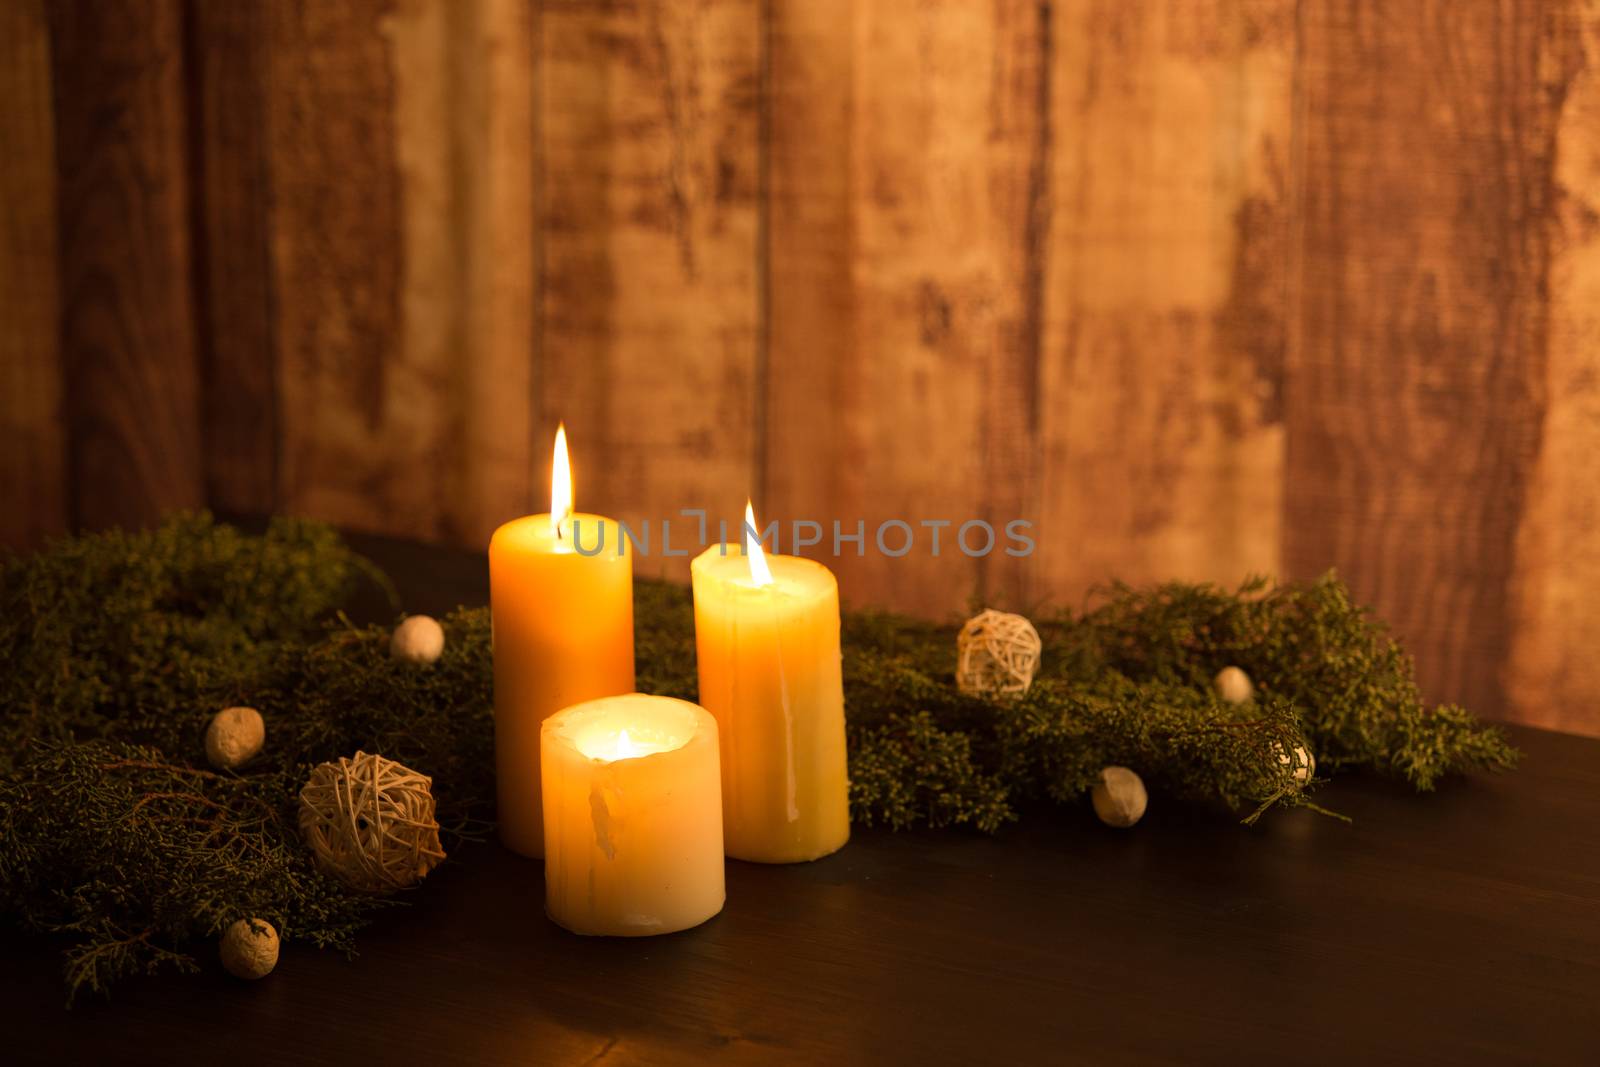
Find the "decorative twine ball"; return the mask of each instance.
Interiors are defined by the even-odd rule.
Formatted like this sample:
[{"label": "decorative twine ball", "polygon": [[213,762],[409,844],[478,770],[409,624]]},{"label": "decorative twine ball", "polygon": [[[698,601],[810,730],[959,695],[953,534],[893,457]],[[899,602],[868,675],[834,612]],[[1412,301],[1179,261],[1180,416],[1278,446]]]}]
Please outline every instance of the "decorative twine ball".
[{"label": "decorative twine ball", "polygon": [[962,694],[983,696],[1009,696],[1026,692],[1040,663],[1041,640],[1034,626],[1023,616],[988,609],[968,621],[961,630],[958,639],[957,685]]},{"label": "decorative twine ball", "polygon": [[299,830],[322,870],[353,888],[364,892],[383,893],[408,886],[422,879],[445,855],[440,843],[430,778],[382,756],[358,751],[354,757],[320,764],[300,792]]},{"label": "decorative twine ball", "polygon": [[253,920],[242,919],[233,923],[223,934],[220,947],[221,962],[228,971],[241,979],[254,980],[264,977],[274,969],[279,958],[280,938],[275,928],[264,920],[258,918]]},{"label": "decorative twine ball", "polygon": [[1295,780],[1302,785],[1310,781],[1315,773],[1315,758],[1304,745],[1295,745],[1292,756],[1285,749],[1283,745],[1274,743],[1274,747],[1280,764],[1287,765],[1293,764],[1293,772]]},{"label": "decorative twine ball", "polygon": [[438,660],[443,650],[445,637],[442,627],[435,619],[426,615],[414,615],[405,619],[393,632],[390,648],[391,654],[395,659],[420,664],[431,664]]},{"label": "decorative twine ball", "polygon": [[1120,828],[1131,827],[1141,819],[1147,807],[1147,792],[1139,775],[1125,767],[1112,765],[1103,769],[1099,780],[1091,790],[1092,804],[1098,817],[1107,825]]},{"label": "decorative twine ball", "polygon": [[209,762],[218,769],[228,770],[240,767],[259,754],[264,745],[265,729],[263,717],[256,709],[242,706],[224,708],[212,718],[205,735],[205,749]]},{"label": "decorative twine ball", "polygon": [[1248,674],[1236,666],[1227,666],[1218,672],[1214,680],[1214,687],[1219,697],[1225,702],[1231,704],[1243,704],[1254,698],[1254,686]]}]

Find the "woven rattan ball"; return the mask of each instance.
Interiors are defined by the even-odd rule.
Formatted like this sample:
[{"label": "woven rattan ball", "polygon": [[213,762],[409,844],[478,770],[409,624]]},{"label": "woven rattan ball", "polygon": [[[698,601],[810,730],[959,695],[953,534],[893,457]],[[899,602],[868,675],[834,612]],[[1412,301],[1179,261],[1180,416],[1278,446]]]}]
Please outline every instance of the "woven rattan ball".
[{"label": "woven rattan ball", "polygon": [[1280,743],[1274,743],[1273,748],[1280,765],[1291,767],[1297,783],[1303,785],[1309,782],[1315,774],[1315,759],[1311,752],[1303,745],[1296,745],[1291,753]]},{"label": "woven rattan ball", "polygon": [[989,609],[970,619],[963,627],[958,638],[957,684],[960,691],[968,695],[1009,696],[1026,692],[1040,663],[1041,640],[1034,626],[1025,617]]},{"label": "woven rattan ball", "polygon": [[445,855],[440,844],[430,778],[382,756],[357,751],[356,756],[318,765],[300,793],[300,829],[320,868],[356,890],[383,893],[411,885],[426,875]]}]

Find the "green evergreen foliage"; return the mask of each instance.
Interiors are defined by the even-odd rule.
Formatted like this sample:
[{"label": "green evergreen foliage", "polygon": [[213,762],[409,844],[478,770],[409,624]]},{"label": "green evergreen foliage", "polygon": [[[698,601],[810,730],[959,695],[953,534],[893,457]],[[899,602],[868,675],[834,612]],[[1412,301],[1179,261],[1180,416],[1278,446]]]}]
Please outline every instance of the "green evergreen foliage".
[{"label": "green evergreen foliage", "polygon": [[1106,592],[1103,605],[1077,621],[1065,620],[1045,658],[1052,673],[1081,677],[1109,671],[1141,683],[1162,683],[1191,691],[1207,690],[1217,671],[1230,664],[1242,668],[1255,683],[1258,704],[1280,702],[1293,706],[1322,770],[1358,767],[1404,779],[1420,791],[1428,791],[1446,774],[1509,767],[1516,758],[1500,731],[1482,726],[1469,713],[1453,705],[1427,707],[1417,690],[1412,660],[1332,572],[1310,583],[1275,585],[1257,577],[1230,594],[1211,586],[1170,583],[1143,591],[1116,584]]},{"label": "green evergreen foliage", "polygon": [[[69,989],[104,991],[125,975],[162,968],[193,969],[195,951],[240,916],[268,919],[284,937],[344,949],[385,900],[352,892],[317,872],[296,833],[297,792],[316,763],[363,749],[382,753],[432,777],[447,849],[484,833],[493,814],[492,663],[487,609],[461,609],[441,620],[448,638],[440,662],[425,668],[392,660],[385,627],[356,628],[336,612],[360,577],[381,577],[322,524],[278,520],[259,538],[197,516],[176,517],[157,531],[66,538],[33,557],[0,561],[0,916],[11,927],[65,937]],[[852,816],[861,825],[999,828],[1029,799],[1077,803],[1106,764],[1134,767],[1155,793],[1242,813],[1249,822],[1274,805],[1312,805],[1282,754],[1306,744],[1325,770],[1366,767],[1428,789],[1445,773],[1511,766],[1516,751],[1458,707],[1425,708],[1416,691],[1409,659],[1332,576],[1300,586],[1254,582],[1235,593],[1194,585],[1109,589],[1097,610],[1044,622],[1044,666],[1029,693],[1005,703],[966,697],[953,686],[956,629],[879,613],[848,613],[843,624]],[[684,586],[636,582],[636,644],[640,690],[695,699],[693,605]],[[251,704],[267,718],[265,751],[237,773],[206,768],[202,737],[212,714],[228,704]],[[1248,671],[1259,699],[1240,708],[1219,703],[1209,683],[1229,663]]]}]

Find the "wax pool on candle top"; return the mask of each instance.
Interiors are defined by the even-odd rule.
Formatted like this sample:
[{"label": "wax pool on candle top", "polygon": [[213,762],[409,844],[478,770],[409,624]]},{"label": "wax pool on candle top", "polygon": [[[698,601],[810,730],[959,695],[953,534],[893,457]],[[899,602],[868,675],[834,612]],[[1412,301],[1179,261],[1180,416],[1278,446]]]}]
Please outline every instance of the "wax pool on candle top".
[{"label": "wax pool on candle top", "polygon": [[692,562],[700,702],[717,718],[722,740],[723,811],[727,855],[759,862],[793,862],[815,859],[841,848],[849,836],[848,799],[837,582],[821,563],[793,556],[766,555],[769,574],[752,573],[751,562],[737,548],[714,545]]},{"label": "wax pool on candle top", "polygon": [[628,936],[666,933],[695,926],[720,912],[724,901],[724,868],[717,723],[702,707],[672,698],[631,694],[581,703],[549,717],[542,726],[542,781],[545,839],[546,909],[552,920],[577,933]]}]

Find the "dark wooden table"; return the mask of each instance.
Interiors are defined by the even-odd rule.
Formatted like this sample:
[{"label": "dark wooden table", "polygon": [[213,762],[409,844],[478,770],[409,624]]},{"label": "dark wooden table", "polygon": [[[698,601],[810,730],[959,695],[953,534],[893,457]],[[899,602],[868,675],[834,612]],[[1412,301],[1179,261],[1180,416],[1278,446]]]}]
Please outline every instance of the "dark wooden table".
[{"label": "dark wooden table", "polygon": [[[1526,759],[1514,775],[1453,781],[1426,797],[1378,780],[1344,776],[1318,797],[1356,820],[1350,825],[1302,812],[1274,813],[1254,830],[1159,803],[1133,831],[1108,830],[1085,811],[1041,812],[1001,834],[859,832],[842,852],[813,864],[780,868],[729,862],[726,911],[697,930],[650,940],[593,940],[570,935],[543,918],[541,867],[489,845],[464,850],[361,939],[358,959],[291,945],[271,978],[247,985],[220,972],[130,983],[113,998],[64,1012],[54,948],[34,942],[5,944],[0,970],[0,1062],[452,1063],[937,1062],[1600,1062],[1600,741],[1517,728]],[[363,541],[403,588],[409,611],[434,611],[487,598],[481,557]]]}]

